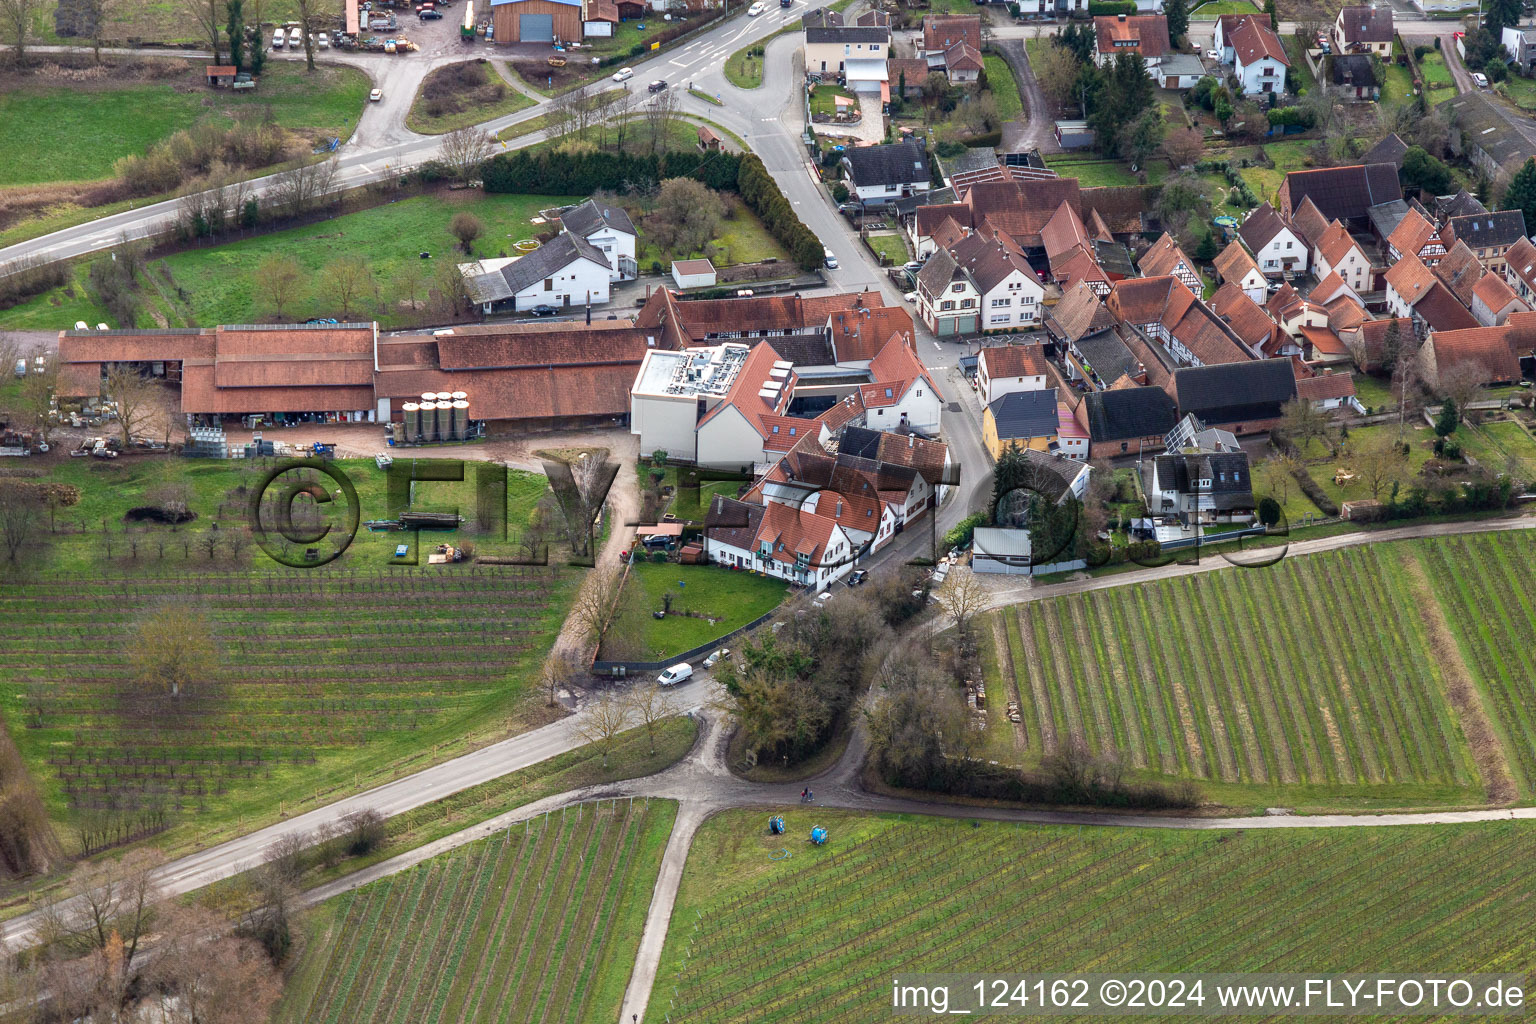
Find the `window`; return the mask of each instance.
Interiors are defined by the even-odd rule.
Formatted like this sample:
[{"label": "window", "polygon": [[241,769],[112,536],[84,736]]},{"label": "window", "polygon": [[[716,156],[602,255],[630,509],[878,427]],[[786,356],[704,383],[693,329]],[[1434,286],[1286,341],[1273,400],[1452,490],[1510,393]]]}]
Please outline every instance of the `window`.
[{"label": "window", "polygon": [[553,290],[553,278],[546,278],[543,283],[543,288],[545,291],[549,291]]},{"label": "window", "polygon": [[1011,306],[1011,298],[1004,297],[991,300],[991,307],[996,308],[1007,307]]},{"label": "window", "polygon": [[953,301],[946,300],[940,303],[940,310],[947,311],[953,310],[955,305]]},{"label": "window", "polygon": [[967,298],[961,301],[960,306],[961,309],[971,309],[975,304],[975,299]]},{"label": "window", "polygon": [[870,45],[870,52],[879,52],[881,47],[879,43]]},{"label": "window", "polygon": [[1285,248],[1290,251],[1293,247],[1293,244],[1290,240],[1285,243]]},{"label": "window", "polygon": [[915,396],[919,398],[923,396],[923,390],[920,388],[915,390]]},{"label": "window", "polygon": [[961,292],[964,288],[964,283],[957,283],[952,286],[951,291],[956,293]]}]

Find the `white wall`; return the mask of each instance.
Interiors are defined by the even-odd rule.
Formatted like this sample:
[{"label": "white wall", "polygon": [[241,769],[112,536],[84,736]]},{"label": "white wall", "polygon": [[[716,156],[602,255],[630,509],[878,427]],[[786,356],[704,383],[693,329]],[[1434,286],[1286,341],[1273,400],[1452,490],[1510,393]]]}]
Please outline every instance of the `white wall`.
[{"label": "white wall", "polygon": [[986,330],[1038,325],[1042,320],[1044,288],[1015,270],[994,288],[982,296],[980,328]]},{"label": "white wall", "polygon": [[[1284,92],[1286,67],[1274,58],[1264,57],[1253,63],[1236,69],[1245,94],[1256,94],[1268,91],[1277,93]],[[1272,71],[1269,76],[1264,75],[1266,70]],[[1268,83],[1269,89],[1264,88]]]},{"label": "white wall", "polygon": [[927,380],[920,378],[908,388],[907,392],[893,405],[883,406],[867,409],[866,420],[869,428],[877,430],[896,430],[901,424],[904,413],[908,425],[922,433],[938,433],[942,404]]},{"label": "white wall", "polygon": [[641,436],[640,450],[647,454],[662,448],[678,459],[694,460],[696,456],[696,441],[695,428],[697,401],[693,396],[667,398],[641,395],[631,395],[631,433]]},{"label": "white wall", "polygon": [[1306,246],[1288,229],[1282,229],[1279,233],[1258,251],[1253,254],[1262,272],[1268,275],[1279,276],[1288,259],[1292,261],[1291,266],[1295,271],[1305,271],[1310,264],[1310,256]]},{"label": "white wall", "polygon": [[[765,460],[763,450],[763,437],[738,408],[729,406],[720,410],[705,423],[698,427],[696,461],[701,465],[727,467],[749,465]],[[642,445],[642,451],[648,450]]]},{"label": "white wall", "polygon": [[610,280],[616,282],[624,279],[621,273],[619,257],[626,257],[632,262],[636,257],[636,236],[605,226],[585,237],[587,241],[603,251],[608,258],[611,266]]},{"label": "white wall", "polygon": [[558,308],[565,306],[569,296],[569,305],[575,307],[584,306],[589,300],[594,305],[607,303],[610,298],[611,270],[582,257],[550,276],[551,287],[546,289],[542,280],[516,294],[515,309],[523,311],[544,303]]}]

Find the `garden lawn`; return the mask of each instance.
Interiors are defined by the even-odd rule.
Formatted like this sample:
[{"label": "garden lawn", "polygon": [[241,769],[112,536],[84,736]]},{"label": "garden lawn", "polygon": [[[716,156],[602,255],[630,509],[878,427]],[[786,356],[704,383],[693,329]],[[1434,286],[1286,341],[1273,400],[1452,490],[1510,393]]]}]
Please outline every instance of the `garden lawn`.
[{"label": "garden lawn", "polygon": [[[939,972],[1017,972],[1022,964],[1049,964],[1052,971],[1171,973],[1183,970],[1364,972],[1497,971],[1528,962],[1536,949],[1520,899],[1536,880],[1526,849],[1529,831],[1516,822],[1414,828],[1183,830],[1042,826],[905,815],[878,815],[791,806],[722,812],[703,823],[689,853],[655,984],[645,1021],[709,1024],[762,1019],[767,1006],[775,1020],[872,1024],[889,1020],[892,979],[904,965]],[[813,824],[829,829],[828,845],[814,848],[802,840]],[[767,815],[783,813],[789,836],[766,835]]]},{"label": "garden lawn", "polygon": [[426,82],[419,88],[405,122],[410,130],[423,134],[442,134],[458,128],[514,113],[533,105],[535,101],[506,81],[490,61],[479,65],[486,82],[502,82],[506,89],[500,101],[472,105],[461,111],[434,118],[427,114],[424,93]]},{"label": "garden lawn", "polygon": [[1463,422],[1454,436],[1462,445],[1465,452],[1476,457],[1481,464],[1495,473],[1503,472],[1507,463],[1513,460],[1516,477],[1526,482],[1536,481],[1536,441],[1520,423],[1508,419],[1474,426]]},{"label": "garden lawn", "polygon": [[[643,623],[644,660],[661,661],[712,641],[772,611],[784,599],[788,585],[776,578],[718,567],[643,562],[631,567],[628,585],[632,590],[631,598]],[[671,613],[660,621],[650,614],[663,608],[663,594],[672,594]],[[711,618],[693,617],[676,613],[695,610]]]},{"label": "garden lawn", "polygon": [[1367,408],[1379,410],[1396,407],[1396,400],[1389,382],[1368,374],[1356,372],[1353,376],[1357,399]]},{"label": "garden lawn", "polygon": [[[1460,681],[1455,660],[1434,646],[1436,622],[1413,578],[1415,550],[1401,543],[1385,543],[1287,559],[1265,568],[1222,570],[1105,591],[1031,602],[998,611],[1009,640],[998,656],[1017,692],[989,693],[989,704],[1019,700],[1027,745],[1019,759],[1035,759],[1056,749],[1066,737],[1081,737],[1090,750],[1116,759],[1134,778],[1194,778],[1207,800],[1246,809],[1268,805],[1371,808],[1482,803],[1483,782],[1448,691]],[[1498,604],[1476,603],[1493,623],[1507,617],[1524,622],[1524,604],[1512,589]],[[997,636],[998,629],[984,625],[983,636]],[[1345,618],[1359,628],[1339,629]]]},{"label": "garden lawn", "polygon": [[1382,86],[1381,99],[1385,102],[1398,103],[1407,102],[1413,98],[1413,74],[1409,67],[1392,64],[1385,66]]},{"label": "garden lawn", "polygon": [[1495,85],[1494,90],[1524,111],[1536,110],[1536,79],[1528,78],[1512,73],[1506,80]]},{"label": "garden lawn", "polygon": [[1454,80],[1443,55],[1438,51],[1430,51],[1419,61],[1419,65],[1426,89],[1435,90],[1450,88],[1454,88]]},{"label": "garden lawn", "polygon": [[[1369,487],[1358,477],[1341,487],[1333,482],[1336,468],[1350,466],[1347,448],[1365,446],[1378,435],[1385,434],[1394,438],[1398,437],[1398,424],[1389,422],[1350,430],[1345,455],[1307,466],[1308,473],[1327,495],[1342,507],[1343,502],[1373,498]],[[1421,420],[1416,426],[1410,419],[1405,428],[1402,438],[1411,445],[1402,482],[1402,489],[1406,490],[1417,477],[1425,463],[1434,457],[1433,448],[1434,434]],[[1388,497],[1385,492],[1375,497],[1384,500]],[[1319,447],[1318,454],[1324,454],[1325,450]]]},{"label": "garden lawn", "polygon": [[[739,202],[731,202],[732,215],[721,221],[715,237],[703,250],[687,253],[665,253],[647,239],[644,224],[637,225],[640,231],[637,254],[638,266],[649,269],[653,263],[660,263],[664,269],[670,266],[670,261],[693,258],[709,258],[718,267],[757,262],[772,258],[788,262],[790,255],[754,214]],[[793,276],[796,269],[791,265],[786,267],[786,276]],[[687,125],[690,136],[694,129]]]},{"label": "garden lawn", "polygon": [[510,1019],[574,1023],[615,1019],[630,975],[661,859],[677,811],[674,801],[624,799],[584,804],[537,818],[321,904],[293,985],[273,1020],[432,1024],[443,1021],[494,1022]]},{"label": "garden lawn", "polygon": [[[497,136],[498,140],[506,141],[544,130],[553,122],[554,118],[552,114],[543,114],[514,124],[501,131]],[[625,91],[621,86],[602,90],[594,96],[594,104],[600,105],[611,101]]]},{"label": "garden lawn", "polygon": [[997,101],[999,117],[1006,122],[1021,117],[1023,109],[1018,87],[1011,68],[1003,56],[987,53],[984,57],[985,72],[990,90]]},{"label": "garden lawn", "polygon": [[1298,93],[1304,93],[1317,86],[1316,79],[1306,61],[1300,40],[1291,33],[1287,33],[1281,38],[1288,57],[1298,79]]},{"label": "garden lawn", "polygon": [[1260,8],[1244,0],[1213,0],[1195,8],[1189,13],[1190,20],[1205,20],[1216,21],[1221,15],[1233,14],[1240,15],[1260,12]]},{"label": "garden lawn", "polygon": [[884,259],[887,264],[899,265],[908,261],[908,251],[905,243],[901,235],[896,233],[872,235],[867,236],[870,247]]},{"label": "garden lawn", "polygon": [[[108,38],[116,40],[140,40],[163,43],[194,43],[206,47],[207,39],[199,35],[195,22],[187,17],[185,5],[177,0],[133,0],[132,3],[117,4],[110,9]],[[59,37],[55,32],[55,12],[59,5],[58,0],[41,0],[33,19],[34,34],[46,43],[80,46],[89,44],[84,40],[72,37]],[[298,16],[297,0],[263,0],[260,10],[262,22],[268,25],[295,20]],[[247,16],[254,14],[252,8],[247,8]]]},{"label": "garden lawn", "polygon": [[[253,288],[252,276],[262,261],[271,256],[290,257],[315,277],[327,263],[341,256],[354,256],[367,262],[383,295],[393,299],[378,317],[386,326],[398,321],[406,311],[395,304],[405,298],[395,280],[401,273],[414,275],[419,283],[418,302],[423,302],[441,262],[468,260],[446,229],[456,212],[472,213],[485,224],[485,232],[472,248],[475,257],[491,257],[511,251],[512,244],[535,233],[529,220],[541,209],[579,202],[581,197],[486,195],[476,191],[417,197],[258,238],[173,254],[158,262],[187,294],[185,316],[192,325],[263,322],[270,318]],[[311,316],[341,317],[341,311],[318,294],[305,297],[284,312],[289,318],[301,320]],[[353,317],[371,317],[379,307],[352,309]],[[418,259],[420,250],[433,253],[431,262]]]},{"label": "garden lawn", "polygon": [[812,115],[834,115],[838,109],[835,99],[839,97],[852,100],[852,107],[844,109],[859,110],[856,94],[845,88],[831,83],[815,84],[810,97],[810,108]]},{"label": "garden lawn", "polygon": [[[1045,159],[1047,166],[1057,171],[1060,176],[1078,178],[1082,187],[1115,186],[1127,186],[1140,184],[1138,176],[1126,161],[1091,158],[1071,154],[1067,155],[1047,155]],[[1167,176],[1168,168],[1166,160],[1154,159],[1145,168],[1149,184],[1157,184]]]}]

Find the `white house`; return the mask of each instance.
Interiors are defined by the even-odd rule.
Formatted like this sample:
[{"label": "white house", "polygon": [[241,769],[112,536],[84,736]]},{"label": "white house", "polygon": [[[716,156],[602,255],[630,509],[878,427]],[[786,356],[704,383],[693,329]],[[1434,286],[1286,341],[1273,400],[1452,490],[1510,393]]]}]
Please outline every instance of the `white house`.
[{"label": "white house", "polygon": [[1036,344],[981,349],[977,361],[977,377],[981,390],[982,405],[989,405],[996,399],[1013,392],[1042,390],[1048,387],[1046,362],[1042,347]]},{"label": "white house", "polygon": [[821,423],[787,416],[795,379],[792,367],[765,341],[751,347],[737,342],[679,351],[657,349],[647,352],[630,392],[631,432],[640,436],[642,451],[665,450],[675,457],[705,466],[736,470],[776,459],[798,437],[790,434],[802,428],[819,434]]},{"label": "white house", "polygon": [[1264,203],[1249,214],[1239,230],[1239,236],[1252,254],[1261,271],[1268,277],[1277,277],[1287,272],[1305,272],[1310,264],[1308,247],[1268,203]]},{"label": "white house", "polygon": [[671,275],[678,288],[684,290],[703,287],[713,287],[717,282],[717,274],[712,262],[707,259],[672,261]]},{"label": "white house", "polygon": [[949,250],[951,256],[967,276],[978,295],[979,331],[1008,331],[1038,326],[1043,321],[1045,286],[1023,256],[999,241],[974,233],[955,243]]},{"label": "white house", "polygon": [[627,213],[621,208],[594,200],[589,200],[561,214],[562,227],[574,235],[584,239],[602,252],[609,259],[612,281],[633,280],[639,275],[636,257],[637,232]]},{"label": "white house", "polygon": [[1222,282],[1235,284],[1249,298],[1262,305],[1267,295],[1267,279],[1240,241],[1234,240],[1219,254],[1213,263]]},{"label": "white house", "polygon": [[529,310],[539,306],[551,306],[558,309],[604,304],[609,301],[613,269],[604,253],[591,243],[566,231],[545,245],[522,257],[490,259],[459,265],[470,300],[480,305],[484,314]]},{"label": "white house", "polygon": [[865,422],[870,429],[885,431],[908,429],[930,435],[938,435],[943,404],[943,394],[934,382],[934,376],[919,359],[909,339],[898,336],[889,340],[871,362],[869,370],[872,383],[859,386],[860,394],[865,410]]},{"label": "white house", "polygon": [[842,577],[851,569],[860,547],[832,518],[804,509],[774,502],[758,505],[716,495],[706,515],[705,552],[712,564],[739,569],[749,569],[818,590]]},{"label": "white house", "polygon": [[1259,16],[1250,15],[1241,19],[1231,32],[1232,59],[1235,73],[1245,94],[1280,93],[1285,91],[1286,72],[1290,63],[1280,39]]},{"label": "white house", "polygon": [[910,138],[893,144],[851,148],[845,152],[842,161],[853,194],[866,205],[885,205],[893,200],[926,193],[930,187],[930,168],[927,154],[922,145]]},{"label": "white house", "polygon": [[1334,220],[1313,248],[1314,272],[1320,281],[1334,272],[1358,294],[1372,291],[1372,272],[1371,261],[1360,244],[1350,234],[1340,221]]},{"label": "white house", "polygon": [[840,73],[844,75],[849,89],[855,92],[872,92],[878,94],[882,83],[886,82],[886,61],[891,55],[891,34],[888,26],[828,25],[807,27],[805,31],[805,68],[807,72],[831,76]]}]

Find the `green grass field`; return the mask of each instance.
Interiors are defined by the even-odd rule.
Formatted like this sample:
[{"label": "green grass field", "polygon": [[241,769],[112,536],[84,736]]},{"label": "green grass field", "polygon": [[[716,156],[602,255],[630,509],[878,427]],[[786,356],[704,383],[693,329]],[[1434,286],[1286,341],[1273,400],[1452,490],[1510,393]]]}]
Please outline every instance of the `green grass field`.
[{"label": "green grass field", "polygon": [[[189,325],[264,322],[271,318],[254,293],[251,277],[263,260],[273,255],[292,258],[313,276],[341,254],[362,258],[369,266],[381,291],[398,302],[407,300],[396,277],[411,273],[418,281],[417,301],[424,303],[439,262],[468,260],[447,228],[456,212],[472,213],[485,224],[485,233],[473,245],[475,257],[511,253],[513,242],[533,236],[530,220],[541,209],[579,202],[581,197],[486,195],[477,191],[454,194],[419,196],[310,225],[237,242],[175,254],[151,265],[162,266],[188,297],[174,312]],[[284,312],[297,321],[310,316],[340,316],[323,297],[311,294]],[[408,309],[372,307],[353,311],[354,315],[377,316],[386,327],[399,320]],[[419,251],[433,252],[432,262],[419,260]]]},{"label": "green grass field", "polygon": [[213,91],[191,81],[201,74],[202,62],[188,62],[188,74],[171,80],[82,88],[26,85],[0,93],[0,140],[13,152],[26,152],[29,159],[5,161],[0,167],[0,187],[56,182],[93,181],[111,177],[116,159],[146,150],[150,145],[207,117],[226,124],[239,115],[270,116],[280,125],[311,136],[348,136],[356,124],[371,86],[366,75],[351,67],[323,66],[311,77],[298,63],[270,62],[255,92]]},{"label": "green grass field", "polygon": [[[1529,962],[1536,949],[1522,900],[1533,882],[1528,827],[1515,822],[1435,827],[1219,831],[1054,827],[798,809],[784,808],[789,837],[765,836],[768,809],[726,812],[704,823],[690,852],[646,1021],[708,1024],[759,1020],[869,1022],[890,1020],[891,980],[901,970],[945,972],[1416,971],[1506,971]],[[802,840],[813,823],[830,829],[829,845],[815,849]]]},{"label": "green grass field", "polygon": [[1013,120],[1022,116],[1023,107],[1017,83],[1010,66],[1002,56],[994,54],[986,54],[983,59],[989,89],[997,102],[999,115],[1004,121]]},{"label": "green grass field", "polygon": [[[1460,679],[1459,664],[1434,646],[1436,621],[1422,600],[1423,547],[1384,544],[1287,559],[1269,568],[1226,570],[1139,586],[1033,602],[997,613],[987,628],[997,650],[1004,691],[992,701],[1019,700],[1026,755],[1054,750],[1069,736],[1081,736],[1094,751],[1113,754],[1133,773],[1196,778],[1217,802],[1240,803],[1264,798],[1305,805],[1480,802],[1484,788],[1449,691]],[[1499,601],[1472,604],[1493,622],[1529,625],[1527,605],[1510,595]]]},{"label": "green grass field", "polygon": [[627,984],[660,861],[677,809],[672,801],[619,801],[586,804],[539,818],[323,904],[311,920],[302,961],[273,1020],[280,1022],[505,1022],[583,1022],[615,1019]]},{"label": "green grass field", "polygon": [[1476,426],[1464,422],[1458,429],[1455,439],[1462,443],[1464,451],[1477,459],[1480,464],[1495,473],[1504,472],[1507,466],[1512,466],[1516,477],[1525,481],[1536,480],[1536,439],[1517,421],[1505,420]]},{"label": "green grass field", "polygon": [[1245,0],[1212,0],[1193,9],[1189,14],[1190,20],[1205,20],[1214,21],[1222,15],[1231,14],[1247,14],[1259,12],[1259,8]]},{"label": "green grass field", "polygon": [[1413,73],[1408,67],[1394,64],[1384,66],[1384,79],[1381,90],[1381,101],[1400,104],[1409,100],[1413,97]]},{"label": "green grass field", "polygon": [[113,322],[115,318],[94,299],[87,286],[87,264],[75,263],[70,266],[71,282],[62,287],[51,289],[24,302],[0,311],[0,327],[17,330],[42,330],[53,331],[72,328],[77,321],[85,321],[93,328],[100,322]]},{"label": "green grass field", "polygon": [[825,83],[813,86],[810,98],[810,110],[813,115],[833,115],[840,109],[836,103],[836,99],[841,98],[853,101],[851,105],[841,108],[855,111],[859,109],[856,94],[849,90],[834,83]]},{"label": "green grass field", "polygon": [[[692,258],[709,258],[719,267],[776,259],[787,262],[790,255],[756,216],[741,203],[731,202],[731,215],[723,219],[715,236],[704,249],[688,253],[679,252],[665,253],[648,240],[642,225],[637,250],[637,261],[642,270],[649,270],[655,261],[668,270],[671,261]],[[687,139],[694,138],[695,127],[685,122],[675,121],[684,128]],[[792,266],[787,266],[786,277],[794,272]]]},{"label": "green grass field", "polygon": [[900,234],[891,233],[889,234],[874,234],[867,236],[868,243],[873,250],[884,258],[889,265],[899,265],[907,262],[909,253],[905,242]]},{"label": "green grass field", "polygon": [[1419,61],[1419,65],[1426,89],[1431,90],[1439,90],[1449,88],[1454,88],[1454,79],[1443,55],[1438,50],[1428,53]]},{"label": "green grass field", "polygon": [[[639,563],[631,567],[629,586],[635,589],[636,614],[642,617],[644,656],[636,660],[661,660],[707,643],[773,610],[785,597],[787,585],[776,578],[710,566]],[[662,594],[672,594],[671,613],[661,620],[653,619],[651,612],[663,609]],[[676,613],[693,610],[709,617],[693,617]]]},{"label": "green grass field", "polygon": [[[1363,450],[1380,436],[1399,437],[1398,424],[1389,422],[1350,431],[1342,456],[1307,465],[1307,472],[1318,485],[1335,503],[1373,498],[1367,480],[1358,476],[1342,485],[1333,482],[1338,468],[1350,468],[1352,463],[1348,453],[1350,449]],[[1419,420],[1417,424],[1409,421],[1401,437],[1411,446],[1403,466],[1402,483],[1404,490],[1416,482],[1423,467],[1433,456],[1433,432]],[[1308,458],[1327,455],[1320,442],[1314,441],[1309,444]],[[1381,493],[1373,497],[1386,500],[1391,487],[1388,483]]]},{"label": "green grass field", "polygon": [[[187,17],[185,7],[176,0],[136,0],[131,4],[122,4],[111,9],[109,38],[116,40],[140,40],[167,43],[196,43],[207,46],[206,37],[200,38],[195,24]],[[56,35],[54,15],[58,4],[57,0],[43,0],[38,5],[33,21],[35,34],[47,43],[58,44],[88,45],[88,41],[77,38],[64,38]],[[260,9],[261,21],[267,25],[296,19],[298,12],[295,0],[263,0]],[[316,15],[340,17],[341,6],[333,0],[315,6]],[[247,9],[247,16],[254,18],[253,7]]]},{"label": "green grass field", "polygon": [[1396,408],[1396,400],[1389,381],[1372,375],[1356,372],[1353,376],[1357,398],[1364,405],[1372,409]]},{"label": "green grass field", "polygon": [[[1045,158],[1047,165],[1061,176],[1078,178],[1082,187],[1117,186],[1130,186],[1140,184],[1138,175],[1131,171],[1129,163],[1118,160],[1093,158],[1075,154],[1051,155]],[[1157,159],[1152,161],[1145,167],[1149,184],[1157,184],[1167,176],[1168,165],[1166,160]]]}]

